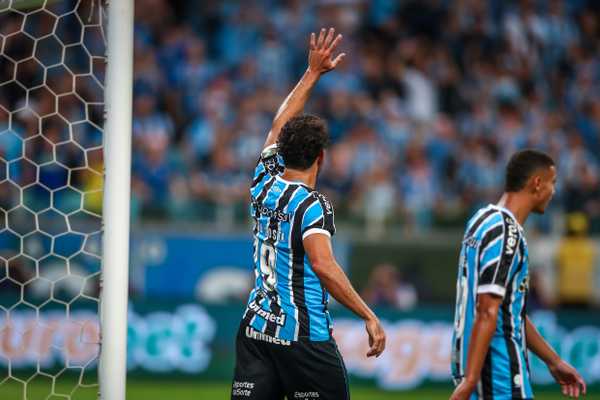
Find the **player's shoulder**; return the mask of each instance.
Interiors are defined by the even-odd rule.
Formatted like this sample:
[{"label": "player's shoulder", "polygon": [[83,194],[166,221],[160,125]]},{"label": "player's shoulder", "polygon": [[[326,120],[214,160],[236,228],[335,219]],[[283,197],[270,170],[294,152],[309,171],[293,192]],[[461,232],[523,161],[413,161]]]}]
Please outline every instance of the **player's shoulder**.
[{"label": "player's shoulder", "polygon": [[499,235],[504,234],[514,234],[518,236],[522,235],[522,230],[518,222],[511,212],[504,208],[491,204],[478,210],[470,220],[467,226],[467,232],[468,236],[480,237],[491,234],[491,232],[495,232]]},{"label": "player's shoulder", "polygon": [[333,211],[333,206],[331,202],[327,197],[326,195],[322,193],[315,190],[313,190],[312,194],[317,200],[321,206],[324,214],[333,214],[334,210]]},{"label": "player's shoulder", "polygon": [[519,236],[523,236],[523,229],[522,227],[512,212],[505,208],[496,206],[491,206],[498,212],[498,217],[504,228],[504,233],[507,234]]},{"label": "player's shoulder", "polygon": [[336,230],[334,219],[334,212],[332,204],[325,195],[315,190],[311,190],[307,202],[306,201],[307,206],[302,218],[301,227],[302,225],[303,238],[311,232],[321,232],[326,234],[331,237],[335,234]]},{"label": "player's shoulder", "polygon": [[334,212],[332,204],[327,197],[323,194],[305,185],[300,185],[298,196],[298,206],[295,211],[301,211],[306,219],[306,216],[312,217],[323,216],[321,217],[333,216]]},{"label": "player's shoulder", "polygon": [[298,187],[296,188],[297,192],[295,196],[298,200],[298,206],[303,205],[305,209],[321,203],[319,200],[320,197],[318,192],[306,185],[301,183],[295,183]]},{"label": "player's shoulder", "polygon": [[303,195],[307,202],[314,206],[320,208],[325,214],[329,213],[333,213],[333,206],[331,202],[326,195],[320,192],[305,185],[301,185],[303,191]]},{"label": "player's shoulder", "polygon": [[482,233],[490,228],[502,223],[502,215],[499,209],[490,205],[481,208],[468,220],[465,232],[465,237],[480,237]]}]

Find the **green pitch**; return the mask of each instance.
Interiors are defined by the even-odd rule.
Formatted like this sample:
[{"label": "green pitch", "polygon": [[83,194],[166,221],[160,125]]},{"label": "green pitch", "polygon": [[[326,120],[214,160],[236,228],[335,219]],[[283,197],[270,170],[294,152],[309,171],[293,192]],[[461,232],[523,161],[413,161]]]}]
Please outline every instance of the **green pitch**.
[{"label": "green pitch", "polygon": [[[188,381],[171,381],[165,380],[155,381],[130,379],[128,383],[127,400],[162,400],[166,399],[189,400],[229,400],[229,385],[225,383],[196,383]],[[46,383],[34,383],[28,386],[26,396],[22,385],[11,381],[0,384],[0,400],[97,400],[97,388],[78,389],[72,392],[73,387],[64,385],[56,385],[53,396],[51,387]],[[359,387],[351,387],[352,400],[437,400],[448,399],[450,394],[450,387],[446,388],[425,389],[403,392],[384,392],[373,388]],[[542,392],[537,391],[537,399],[546,400],[554,400],[565,399],[558,391],[550,392],[546,391]],[[600,400],[600,395],[589,393],[585,400]],[[67,395],[72,393],[71,398]]]}]

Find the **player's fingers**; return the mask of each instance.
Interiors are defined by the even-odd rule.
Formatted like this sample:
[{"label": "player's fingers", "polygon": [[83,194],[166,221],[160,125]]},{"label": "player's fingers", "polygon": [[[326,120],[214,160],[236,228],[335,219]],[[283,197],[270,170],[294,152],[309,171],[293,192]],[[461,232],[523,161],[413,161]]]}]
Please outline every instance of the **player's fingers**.
[{"label": "player's fingers", "polygon": [[562,385],[561,388],[562,393],[564,396],[568,396],[568,389],[566,385]]},{"label": "player's fingers", "polygon": [[310,48],[311,50],[315,50],[316,46],[316,36],[314,32],[310,34]]},{"label": "player's fingers", "polygon": [[575,393],[575,389],[574,385],[570,384],[571,385],[568,385],[569,396],[572,398],[576,398]]},{"label": "player's fingers", "polygon": [[380,353],[381,353],[385,350],[386,344],[386,338],[385,333],[382,332],[381,336],[380,345]]},{"label": "player's fingers", "polygon": [[369,334],[369,349],[367,353],[367,357],[371,357],[375,355],[376,355],[377,349],[377,341],[373,334]]},{"label": "player's fingers", "polygon": [[385,346],[385,342],[382,340],[381,340],[378,346],[378,349],[377,356],[379,356],[383,353]]},{"label": "player's fingers", "polygon": [[379,334],[376,339],[376,346],[377,352],[376,356],[378,356],[383,352],[385,345],[385,337],[383,334]]},{"label": "player's fingers", "polygon": [[375,355],[376,354],[376,350],[374,346],[371,346],[368,352],[367,353],[367,357],[371,357]]},{"label": "player's fingers", "polygon": [[335,68],[343,59],[346,55],[346,53],[340,53],[332,62],[332,66]]},{"label": "player's fingers", "polygon": [[326,29],[324,28],[322,28],[319,35],[317,43],[317,47],[319,50],[322,46],[325,38]]},{"label": "player's fingers", "polygon": [[587,387],[585,382],[582,377],[578,377],[578,383],[581,389],[581,393],[584,395],[586,395],[587,391]]},{"label": "player's fingers", "polygon": [[579,394],[578,385],[574,384],[570,384],[570,394],[572,398],[579,398]]},{"label": "player's fingers", "polygon": [[334,36],[335,30],[334,28],[330,28],[325,39],[324,44],[324,48],[328,49]]},{"label": "player's fingers", "polygon": [[379,343],[375,342],[372,348],[371,354],[372,352],[372,356],[378,357],[380,353]]},{"label": "player's fingers", "polygon": [[341,34],[338,34],[333,42],[329,45],[328,50],[329,52],[333,52],[343,37]]}]

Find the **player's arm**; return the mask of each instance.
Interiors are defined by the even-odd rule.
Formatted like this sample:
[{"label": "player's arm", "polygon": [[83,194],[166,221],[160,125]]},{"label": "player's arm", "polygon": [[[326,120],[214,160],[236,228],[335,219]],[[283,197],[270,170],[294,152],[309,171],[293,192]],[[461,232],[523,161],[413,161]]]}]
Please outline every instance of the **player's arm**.
[{"label": "player's arm", "polygon": [[543,361],[547,365],[549,370],[561,387],[563,395],[575,398],[579,398],[579,394],[586,394],[586,383],[576,370],[559,356],[551,347],[541,335],[531,320],[527,317],[525,326],[527,347]]},{"label": "player's arm", "polygon": [[386,341],[385,334],[380,322],[374,313],[362,299],[355,290],[342,269],[335,259],[331,245],[331,239],[327,235],[320,233],[315,233],[303,239],[304,248],[314,270],[329,293],[338,301],[364,320],[369,338],[369,350],[366,356],[379,356],[384,350]]},{"label": "player's arm", "polygon": [[480,378],[482,368],[492,339],[495,332],[499,307],[503,301],[502,297],[489,293],[477,295],[477,310],[468,349],[467,358],[467,365],[464,379],[456,388],[450,400],[468,400],[475,389]]},{"label": "player's arm", "polygon": [[311,92],[321,75],[335,68],[345,55],[345,52],[332,59],[333,52],[341,40],[343,35],[339,34],[334,39],[335,33],[334,28],[330,28],[328,32],[324,27],[320,32],[318,38],[313,32],[310,37],[310,48],[307,69],[301,79],[286,98],[279,108],[277,113],[273,121],[272,126],[265,143],[264,148],[275,144],[282,128],[288,120],[302,112]]}]

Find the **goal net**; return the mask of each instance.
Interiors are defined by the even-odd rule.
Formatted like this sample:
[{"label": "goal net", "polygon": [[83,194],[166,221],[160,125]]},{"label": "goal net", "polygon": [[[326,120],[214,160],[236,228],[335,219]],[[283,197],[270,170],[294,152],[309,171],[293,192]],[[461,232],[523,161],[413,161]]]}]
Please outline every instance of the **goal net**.
[{"label": "goal net", "polygon": [[100,345],[98,309],[101,266],[103,163],[104,80],[106,65],[106,43],[101,0],[60,1],[0,0],[0,399],[65,399],[90,398],[90,392],[99,393],[97,373]]}]

